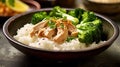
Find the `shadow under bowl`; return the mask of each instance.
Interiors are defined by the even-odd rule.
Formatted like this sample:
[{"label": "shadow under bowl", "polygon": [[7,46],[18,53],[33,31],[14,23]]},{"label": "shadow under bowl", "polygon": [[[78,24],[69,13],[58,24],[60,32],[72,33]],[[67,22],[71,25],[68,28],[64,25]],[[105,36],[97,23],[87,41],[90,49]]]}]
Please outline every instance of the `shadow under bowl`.
[{"label": "shadow under bowl", "polygon": [[[29,46],[22,43],[13,38],[14,35],[16,35],[16,31],[20,28],[27,23],[30,23],[31,21],[32,15],[37,12],[42,11],[47,11],[47,12],[51,11],[51,8],[45,8],[47,9],[42,9],[38,10],[25,13],[18,15],[12,17],[6,21],[3,27],[3,33],[8,40],[11,44],[13,46],[17,49],[21,51],[22,52],[27,55],[32,56],[43,59],[56,60],[63,60],[67,61],[65,60],[78,59],[87,58],[98,55],[98,54],[102,52],[110,46],[117,38],[119,34],[119,29],[117,25],[112,21],[109,19],[98,14],[95,15],[100,18],[103,22],[103,29],[105,34],[106,32],[106,36],[103,36],[106,40],[107,41],[102,44],[98,45],[94,47],[90,47],[78,50],[61,51],[49,50],[40,49]],[[68,9],[66,10],[70,10],[72,9]]]}]

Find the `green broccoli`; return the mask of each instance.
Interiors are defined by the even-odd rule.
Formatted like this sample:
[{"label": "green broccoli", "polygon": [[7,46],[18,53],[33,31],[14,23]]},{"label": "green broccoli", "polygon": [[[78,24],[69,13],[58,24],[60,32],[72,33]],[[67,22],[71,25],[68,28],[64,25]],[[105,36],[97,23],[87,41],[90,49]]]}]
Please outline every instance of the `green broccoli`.
[{"label": "green broccoli", "polygon": [[86,11],[80,8],[75,8],[77,9],[71,10],[69,11],[68,14],[79,19],[80,22],[82,19],[82,14]]},{"label": "green broccoli", "polygon": [[52,18],[53,16],[56,17],[62,17],[62,13],[67,13],[66,9],[61,8],[58,6],[56,6],[56,8],[55,6],[49,14]]},{"label": "green broccoli", "polygon": [[[76,9],[79,10],[75,12],[74,10],[75,14],[77,14],[75,16],[79,18],[80,22],[80,24],[76,25],[77,28],[79,33],[78,36],[79,40],[84,43],[89,44],[90,44],[94,42],[98,43],[102,38],[102,36],[101,38],[103,31],[102,26],[102,22],[93,12],[87,11],[82,10],[84,11],[82,11],[79,9],[80,10]],[[80,17],[78,16],[77,15],[80,15]]]},{"label": "green broccoli", "polygon": [[93,34],[92,31],[93,30],[89,30],[83,31],[84,30],[79,30],[79,34],[78,35],[79,41],[87,44],[92,44],[90,43],[94,42],[92,34]]},{"label": "green broccoli", "polygon": [[102,28],[102,22],[98,19],[95,20],[91,22],[82,23],[76,26],[78,30],[79,34],[78,35],[79,40],[84,43],[89,44],[93,43],[94,42],[98,43],[101,39],[103,31]]},{"label": "green broccoli", "polygon": [[82,19],[81,23],[89,22],[93,21],[97,18],[95,14],[94,13],[89,11],[85,11],[82,15]]},{"label": "green broccoli", "polygon": [[[49,14],[46,13],[48,12],[39,12],[35,13],[32,17],[31,23],[34,24],[35,24],[43,20],[48,20],[48,24],[50,27],[51,28],[56,28],[56,26],[54,22],[54,21],[51,20],[58,19],[62,18],[66,20],[67,19],[71,21],[72,21],[72,22],[76,27],[78,31],[78,37],[79,41],[87,44],[90,44],[94,42],[98,43],[102,38],[103,30],[102,26],[102,22],[93,12],[82,10],[84,9],[77,8],[73,10],[70,10],[67,14],[67,10],[58,6],[57,6],[52,9],[53,10],[49,12]],[[67,40],[68,42],[73,39],[75,38],[73,37],[68,37]]]},{"label": "green broccoli", "polygon": [[87,44],[90,44],[94,42],[98,43],[102,38],[103,29],[102,28],[102,23],[100,19],[98,19],[96,15],[92,12],[83,10],[84,9],[77,8],[76,9],[69,11],[68,14],[79,19],[79,24],[76,25],[76,27],[78,30],[78,37],[79,41]]},{"label": "green broccoli", "polygon": [[0,2],[5,3],[7,1],[5,0],[0,0]]},{"label": "green broccoli", "polygon": [[78,24],[79,23],[79,19],[68,14],[67,15],[67,11],[65,9],[61,8],[58,6],[54,7],[53,9],[49,14],[52,18],[53,16],[62,18],[66,17],[66,19],[71,20],[74,25]]},{"label": "green broccoli", "polygon": [[68,36],[66,40],[68,42],[69,42],[74,39],[75,39],[75,37],[69,36]]},{"label": "green broccoli", "polygon": [[38,12],[34,14],[33,14],[31,22],[33,24],[35,24],[41,21],[45,18],[48,17],[47,12]]}]

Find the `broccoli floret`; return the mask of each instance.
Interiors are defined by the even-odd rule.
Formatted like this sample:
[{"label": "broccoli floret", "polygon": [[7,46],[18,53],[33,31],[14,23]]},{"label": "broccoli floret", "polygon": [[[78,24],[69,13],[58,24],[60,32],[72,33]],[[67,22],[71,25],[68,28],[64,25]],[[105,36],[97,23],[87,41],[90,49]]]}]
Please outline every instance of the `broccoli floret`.
[{"label": "broccoli floret", "polygon": [[94,13],[90,11],[86,11],[80,8],[76,8],[76,9],[69,11],[68,14],[79,19],[79,22],[82,23],[86,22],[93,21],[97,18],[95,14]]},{"label": "broccoli floret", "polygon": [[33,14],[31,22],[33,24],[35,24],[41,21],[45,18],[48,17],[47,14],[47,12],[38,12],[34,14]]},{"label": "broccoli floret", "polygon": [[76,17],[75,10],[71,10],[67,13],[70,15],[74,17]]},{"label": "broccoli floret", "polygon": [[66,9],[61,8],[58,6],[56,6],[56,8],[55,6],[49,14],[52,18],[53,16],[56,17],[62,17],[62,13],[66,13],[67,12]]},{"label": "broccoli floret", "polygon": [[74,25],[78,24],[79,22],[78,18],[72,16],[68,14],[67,13],[66,9],[62,8],[58,6],[57,6],[55,7],[54,7],[52,11],[51,11],[49,15],[52,17],[55,16],[55,17],[59,17],[63,18],[66,17],[66,19],[71,20]]},{"label": "broccoli floret", "polygon": [[102,38],[103,32],[102,21],[99,19],[97,19],[93,21],[93,24],[97,27],[96,30],[97,34],[94,35],[94,38],[97,44]]},{"label": "broccoli floret", "polygon": [[90,44],[94,42],[98,43],[102,38],[103,37],[101,37],[103,32],[102,25],[102,21],[99,19],[98,18],[93,12],[88,11],[84,11],[82,15],[81,16],[81,20],[80,24],[76,25],[77,28],[79,32],[78,37],[81,42],[88,44]]},{"label": "broccoli floret", "polygon": [[101,39],[103,31],[102,26],[102,22],[98,19],[95,20],[91,22],[88,22],[82,23],[76,26],[78,30],[79,34],[78,35],[79,40],[84,43],[89,44],[93,43],[94,42],[98,43]]},{"label": "broccoli floret", "polygon": [[95,14],[94,13],[89,11],[85,11],[82,15],[82,19],[81,23],[89,22],[93,21],[97,18]]},{"label": "broccoli floret", "polygon": [[86,31],[82,30],[79,30],[78,37],[80,42],[82,42],[87,44],[91,44],[93,41],[94,43],[93,36],[92,30],[84,30]]},{"label": "broccoli floret", "polygon": [[76,8],[76,9],[69,11],[68,14],[79,19],[80,22],[82,18],[82,14],[86,11],[80,8]]}]

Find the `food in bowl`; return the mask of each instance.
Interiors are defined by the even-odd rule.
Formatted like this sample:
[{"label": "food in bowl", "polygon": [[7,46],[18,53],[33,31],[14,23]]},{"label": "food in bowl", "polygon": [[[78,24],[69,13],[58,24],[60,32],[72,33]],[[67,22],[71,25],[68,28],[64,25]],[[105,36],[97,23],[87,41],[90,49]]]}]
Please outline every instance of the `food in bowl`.
[{"label": "food in bowl", "polygon": [[49,12],[42,11],[40,12],[34,13],[31,20],[31,23],[29,23],[25,24],[22,28],[18,29],[17,34],[13,36],[15,39],[25,44],[26,45],[38,48],[50,50],[78,50],[80,49],[89,47],[98,45],[105,42],[102,38],[103,35],[102,20],[97,17],[94,13],[95,12],[86,11],[82,9],[78,8],[74,9],[75,10],[65,11],[67,10],[58,6],[56,6]]},{"label": "food in bowl", "polygon": [[29,6],[23,2],[19,0],[0,0],[0,16],[13,16],[17,14],[19,14],[25,12],[29,10]]},{"label": "food in bowl", "polygon": [[[78,59],[90,58],[97,55],[105,50],[113,44],[117,38],[119,34],[119,29],[117,25],[112,21],[110,19],[103,16],[99,14],[96,14],[95,12],[95,16],[96,16],[102,20],[102,22],[103,32],[107,35],[103,36],[105,35],[102,36],[102,41],[106,41],[104,43],[96,45],[97,46],[89,47],[77,50],[47,50],[43,48],[44,49],[29,46],[22,43],[18,41],[13,37],[16,35],[17,35],[17,30],[21,28],[26,24],[28,23],[28,25],[31,21],[33,14],[38,12],[45,11],[49,14],[49,12],[53,9],[51,8],[44,8],[46,9],[42,9],[34,11],[27,12],[14,16],[7,20],[3,26],[3,33],[11,45],[25,54],[25,55],[30,56],[36,57],[41,59],[50,61],[52,60],[56,60],[61,61],[59,60],[68,61],[73,59],[77,59],[80,60]],[[74,9],[67,9],[66,7],[66,9],[68,12]],[[76,15],[78,15],[77,13]]]}]

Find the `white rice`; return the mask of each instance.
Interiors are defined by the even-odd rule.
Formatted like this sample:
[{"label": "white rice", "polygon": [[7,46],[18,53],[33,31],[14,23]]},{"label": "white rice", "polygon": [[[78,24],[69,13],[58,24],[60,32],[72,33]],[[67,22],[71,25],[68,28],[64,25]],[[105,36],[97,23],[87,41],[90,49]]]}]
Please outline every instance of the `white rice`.
[{"label": "white rice", "polygon": [[[77,39],[77,38],[70,41],[71,42],[67,42],[60,44],[58,44],[53,41],[50,40],[46,38],[39,38],[36,36],[35,36],[31,38],[30,35],[31,30],[34,25],[32,24],[25,24],[27,25],[23,25],[25,26],[23,27],[19,29],[18,28],[17,35],[14,36],[15,39],[23,43],[32,47],[33,47],[49,50],[78,50],[84,48],[86,48],[87,47],[85,43],[78,42],[80,41]],[[99,44],[94,43],[90,44],[89,48],[90,47],[92,47],[97,45]],[[99,42],[101,43],[105,42],[103,41]]]}]

